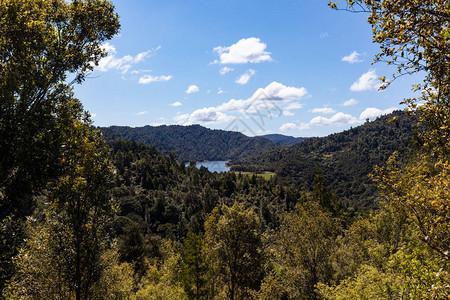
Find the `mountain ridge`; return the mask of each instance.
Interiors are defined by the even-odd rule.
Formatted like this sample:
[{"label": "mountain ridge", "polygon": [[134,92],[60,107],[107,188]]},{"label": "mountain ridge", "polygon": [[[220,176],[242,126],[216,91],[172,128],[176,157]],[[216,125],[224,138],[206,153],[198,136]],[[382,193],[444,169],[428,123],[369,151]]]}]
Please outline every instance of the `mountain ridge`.
[{"label": "mountain ridge", "polygon": [[119,140],[129,140],[153,146],[164,154],[175,153],[178,159],[183,161],[224,160],[238,159],[255,153],[263,149],[277,146],[271,141],[262,137],[249,137],[239,132],[211,129],[198,125],[183,126],[179,125],[170,125],[152,126],[149,125],[141,127],[118,126],[102,127],[100,128],[106,140],[110,141]]}]

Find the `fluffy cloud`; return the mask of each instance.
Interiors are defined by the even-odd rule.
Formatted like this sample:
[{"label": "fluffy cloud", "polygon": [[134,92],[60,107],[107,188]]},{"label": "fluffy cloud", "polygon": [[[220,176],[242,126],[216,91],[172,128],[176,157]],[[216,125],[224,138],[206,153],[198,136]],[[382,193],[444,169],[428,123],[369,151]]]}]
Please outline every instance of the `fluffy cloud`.
[{"label": "fluffy cloud", "polygon": [[223,75],[234,70],[235,69],[230,68],[225,66],[226,67],[221,68],[220,70],[220,74]]},{"label": "fluffy cloud", "polygon": [[[255,110],[259,108],[264,109],[279,109],[278,106],[287,105],[286,110],[302,107],[300,103],[291,103],[291,101],[301,99],[307,94],[307,90],[303,87],[299,88],[286,86],[277,82],[273,82],[264,88],[258,88],[251,97],[247,99],[232,99],[216,107],[217,111],[228,112],[237,112],[245,110]],[[290,104],[293,106],[288,109]]]},{"label": "fluffy cloud", "polygon": [[[198,109],[192,113],[184,120],[185,124],[199,123],[206,124],[227,122],[234,119],[237,115],[229,115],[238,113],[249,114],[257,112],[263,114],[267,117],[286,115],[293,114],[284,108],[289,107],[292,109],[301,108],[301,104],[295,102],[291,103],[292,101],[302,99],[307,93],[306,88],[289,87],[277,82],[273,82],[264,88],[259,88],[249,99],[232,99],[217,106]],[[179,116],[176,121],[180,121]]]},{"label": "fluffy cloud", "polygon": [[343,103],[342,106],[346,107],[348,106],[352,106],[358,104],[358,101],[355,99],[352,98],[348,100]]},{"label": "fluffy cloud", "polygon": [[297,125],[293,123],[286,123],[282,125],[279,129],[282,131],[288,131],[297,129]]},{"label": "fluffy cloud", "polygon": [[369,71],[363,74],[356,82],[351,85],[350,90],[353,91],[362,91],[373,90],[377,90],[381,85],[380,81],[378,80],[378,76],[376,75],[375,70],[369,70]]},{"label": "fluffy cloud", "polygon": [[134,56],[128,55],[121,57],[116,57],[117,52],[115,47],[108,43],[106,43],[101,46],[109,54],[100,60],[98,66],[95,68],[98,70],[104,72],[114,69],[121,71],[124,74],[128,72],[128,70],[132,68],[132,65],[136,64],[142,61],[156,51],[160,49],[160,47],[143,52],[141,52]]},{"label": "fluffy cloud", "polygon": [[267,100],[278,101],[290,101],[300,99],[304,97],[308,92],[304,87],[299,88],[286,86],[280,83],[276,82],[271,82],[266,88],[262,89],[261,88],[256,91],[252,97],[261,97]]},{"label": "fluffy cloud", "polygon": [[310,122],[310,124],[315,125],[325,126],[326,125],[335,125],[352,124],[359,123],[358,119],[348,114],[345,114],[341,112],[339,112],[329,118],[327,118],[320,116],[313,118]]},{"label": "fluffy cloud", "polygon": [[253,77],[255,75],[256,71],[252,69],[250,69],[247,71],[238,78],[235,82],[236,83],[243,85],[247,84],[251,77]]},{"label": "fluffy cloud", "polygon": [[182,103],[178,101],[175,102],[171,104],[170,105],[170,106],[175,107],[183,106],[182,105]]},{"label": "fluffy cloud", "polygon": [[321,126],[338,125],[348,125],[350,124],[363,123],[366,119],[373,120],[382,115],[388,114],[392,112],[397,108],[392,107],[387,109],[382,110],[377,108],[367,108],[360,114],[359,119],[347,114],[341,112],[337,113],[331,117],[327,118],[320,116],[313,118],[308,124]]},{"label": "fluffy cloud", "polygon": [[364,60],[359,59],[360,55],[357,51],[353,51],[351,54],[342,58],[342,61],[348,62],[352,64],[357,63],[359,63],[363,61]]},{"label": "fluffy cloud", "polygon": [[307,123],[303,123],[303,122],[298,125],[294,123],[286,123],[282,125],[279,129],[281,130],[279,131],[284,131],[301,130],[305,130],[310,128],[310,125]]},{"label": "fluffy cloud", "polygon": [[199,87],[195,85],[190,85],[186,91],[184,91],[188,94],[199,92]]},{"label": "fluffy cloud", "polygon": [[257,63],[267,61],[271,61],[272,59],[270,55],[271,53],[266,51],[267,45],[261,42],[259,38],[252,37],[244,39],[246,38],[240,40],[236,43],[228,47],[217,46],[213,50],[219,54],[220,61],[214,61],[223,64],[232,64],[253,63]]},{"label": "fluffy cloud", "polygon": [[220,88],[219,86],[218,92],[217,90],[217,94],[221,94],[225,92],[224,91],[221,86]]},{"label": "fluffy cloud", "polygon": [[193,112],[189,117],[189,122],[192,123],[210,124],[228,122],[235,118],[233,118],[233,117],[216,110],[213,106],[209,108],[205,108],[199,109]]},{"label": "fluffy cloud", "polygon": [[285,116],[294,116],[295,114],[288,110],[284,110],[286,111],[283,111],[282,115]]},{"label": "fluffy cloud", "polygon": [[382,115],[388,114],[392,112],[397,109],[394,107],[393,107],[383,110],[376,108],[367,108],[361,113],[359,118],[360,118],[361,121],[369,119],[369,120],[373,120]]},{"label": "fluffy cloud", "polygon": [[334,109],[328,107],[324,107],[322,108],[315,108],[311,111],[314,113],[329,114],[337,113],[336,112]]},{"label": "fluffy cloud", "polygon": [[155,82],[169,81],[172,77],[172,75],[163,75],[159,76],[149,75],[145,75],[141,77],[140,76],[138,83],[141,84],[146,84],[150,83]]}]

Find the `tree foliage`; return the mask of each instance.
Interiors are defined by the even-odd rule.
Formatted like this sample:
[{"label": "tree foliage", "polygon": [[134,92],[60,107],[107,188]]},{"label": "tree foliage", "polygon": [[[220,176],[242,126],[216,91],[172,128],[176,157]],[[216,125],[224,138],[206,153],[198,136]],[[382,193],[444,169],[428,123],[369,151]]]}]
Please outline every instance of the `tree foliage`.
[{"label": "tree foliage", "polygon": [[[101,43],[116,34],[119,28],[118,18],[111,3],[104,0],[65,1],[61,0],[6,0],[0,2],[0,141],[0,206],[1,238],[12,246],[8,249],[0,248],[0,291],[5,281],[12,275],[11,258],[16,252],[22,236],[19,223],[33,211],[33,196],[37,194],[52,180],[63,174],[61,163],[64,146],[69,141],[62,139],[69,137],[73,120],[79,118],[82,110],[80,103],[73,100],[68,82],[68,75],[73,74],[73,82],[82,82],[87,74],[106,53],[102,50]],[[11,221],[16,224],[14,232],[3,231]]]},{"label": "tree foliage", "polygon": [[[92,129],[87,121],[83,122],[76,120],[72,126],[70,137],[62,137],[70,143],[65,143],[61,163],[63,170],[63,175],[49,184],[43,203],[44,213],[40,222],[33,222],[40,230],[36,230],[30,227],[26,248],[22,252],[20,257],[18,282],[24,297],[39,298],[39,293],[43,292],[60,299],[70,298],[81,299],[87,299],[92,298],[94,285],[101,279],[105,267],[102,260],[102,256],[108,248],[110,225],[115,212],[109,190],[112,172],[108,157],[109,149],[103,141],[99,132]],[[40,289],[40,285],[49,287]],[[50,292],[47,288],[54,288]]]},{"label": "tree foliage", "polygon": [[[376,62],[380,61],[396,66],[396,71],[391,80],[381,78],[385,83],[385,87],[398,77],[403,75],[424,72],[425,76],[423,82],[413,86],[413,91],[422,92],[420,96],[405,100],[409,110],[417,114],[423,130],[419,131],[422,146],[447,155],[450,149],[449,143],[450,87],[450,54],[450,33],[448,23],[450,15],[450,5],[449,1],[433,0],[365,0],[359,1],[347,0],[345,9],[354,12],[365,12],[369,13],[368,21],[373,30],[373,42],[380,44],[380,51],[375,58]],[[339,4],[330,2],[330,7],[337,9]]]},{"label": "tree foliage", "polygon": [[[412,86],[414,90],[422,93],[419,97],[405,100],[407,110],[419,117],[417,131],[418,147],[416,152],[408,162],[398,167],[393,157],[384,172],[379,171],[381,184],[385,191],[385,196],[392,202],[405,208],[409,213],[422,233],[423,240],[433,249],[439,252],[445,259],[449,259],[449,222],[450,212],[448,208],[448,158],[450,147],[450,90],[449,86],[450,74],[450,34],[448,22],[450,15],[450,3],[446,1],[429,0],[425,1],[379,0],[366,0],[362,1],[347,1],[347,10],[369,12],[368,22],[372,25],[374,42],[380,44],[380,52],[374,61],[384,61],[389,65],[397,65],[397,71],[393,78],[406,74],[411,74],[423,71],[425,75],[423,82]],[[338,8],[337,3],[330,3],[331,8]],[[383,78],[387,85],[391,83]]]},{"label": "tree foliage", "polygon": [[336,247],[335,239],[340,232],[340,225],[332,218],[330,213],[323,211],[319,204],[315,201],[309,201],[305,203],[297,206],[295,211],[287,214],[284,222],[275,237],[275,257],[274,261],[285,269],[284,280],[284,288],[291,299],[317,299],[317,295],[315,291],[315,285],[320,282],[328,283],[332,280],[333,269],[330,258]]},{"label": "tree foliage", "polygon": [[247,299],[251,294],[251,290],[258,290],[262,276],[262,266],[263,262],[262,245],[259,220],[256,214],[251,209],[245,209],[244,205],[240,203],[236,203],[230,207],[225,205],[221,207],[221,213],[218,208],[214,209],[208,218],[205,224],[205,236],[207,247],[207,253],[210,255],[213,266],[219,276],[219,280],[226,286],[225,293],[228,299]]}]

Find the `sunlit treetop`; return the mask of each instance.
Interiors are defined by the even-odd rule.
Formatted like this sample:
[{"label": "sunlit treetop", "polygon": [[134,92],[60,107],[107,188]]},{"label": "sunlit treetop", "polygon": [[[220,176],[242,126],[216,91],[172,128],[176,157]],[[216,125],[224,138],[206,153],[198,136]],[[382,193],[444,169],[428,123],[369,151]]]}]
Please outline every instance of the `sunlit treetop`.
[{"label": "sunlit treetop", "polygon": [[407,109],[419,112],[422,123],[426,125],[428,130],[427,136],[422,136],[424,146],[438,145],[445,154],[449,152],[448,140],[450,131],[447,119],[450,111],[450,44],[449,40],[450,34],[450,1],[440,0],[373,0],[355,1],[347,0],[345,5],[342,9],[337,2],[328,2],[331,8],[339,10],[345,10],[356,13],[365,12],[369,14],[368,21],[372,26],[373,32],[373,42],[380,44],[380,51],[375,58],[375,62],[383,62],[397,67],[397,72],[388,80],[384,76],[380,79],[385,83],[382,88],[386,87],[394,80],[400,76],[422,72],[425,72],[425,77],[422,83],[413,85],[413,90],[421,92],[421,97],[406,99],[404,103],[408,105]]}]

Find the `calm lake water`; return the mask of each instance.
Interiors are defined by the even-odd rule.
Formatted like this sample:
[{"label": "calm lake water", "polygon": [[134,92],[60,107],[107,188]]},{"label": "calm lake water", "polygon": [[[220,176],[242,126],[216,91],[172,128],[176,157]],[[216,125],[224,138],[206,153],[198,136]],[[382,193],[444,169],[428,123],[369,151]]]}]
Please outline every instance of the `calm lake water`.
[{"label": "calm lake water", "polygon": [[[205,162],[198,162],[196,165],[197,168],[200,168],[202,166],[206,167],[210,172],[218,172],[218,173],[222,172],[226,172],[230,170],[230,167],[226,166],[226,163],[228,163],[228,161],[209,161]],[[188,163],[187,166],[189,165]]]}]

